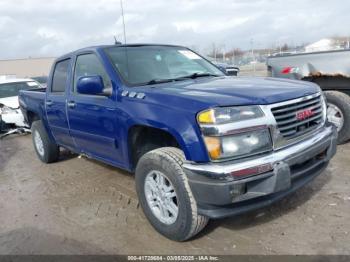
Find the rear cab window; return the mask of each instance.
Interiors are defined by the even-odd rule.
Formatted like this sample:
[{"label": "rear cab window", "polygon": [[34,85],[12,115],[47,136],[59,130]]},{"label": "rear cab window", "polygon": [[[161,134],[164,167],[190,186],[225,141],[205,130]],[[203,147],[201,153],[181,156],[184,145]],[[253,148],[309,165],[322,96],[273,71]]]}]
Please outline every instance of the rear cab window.
[{"label": "rear cab window", "polygon": [[65,59],[67,60],[60,61],[56,63],[55,68],[53,74],[52,82],[51,93],[64,93],[68,82],[68,78],[70,66],[70,59]]}]

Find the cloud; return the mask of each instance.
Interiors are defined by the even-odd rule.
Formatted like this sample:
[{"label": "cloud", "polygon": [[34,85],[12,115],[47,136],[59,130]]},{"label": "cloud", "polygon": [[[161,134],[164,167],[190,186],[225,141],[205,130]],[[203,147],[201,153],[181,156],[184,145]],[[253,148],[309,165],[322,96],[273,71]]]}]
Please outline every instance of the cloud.
[{"label": "cloud", "polygon": [[[324,37],[338,35],[350,35],[350,18],[348,14],[350,3],[345,1],[335,0],[331,3],[324,0],[296,0],[292,1],[278,0],[223,0],[219,1],[207,0],[124,0],[124,8],[127,38],[127,42],[171,43],[192,46],[204,51],[214,43],[218,46],[223,46],[227,49],[238,47],[244,49],[249,49],[253,41],[255,48],[271,46],[286,42],[290,44],[297,44],[314,41]],[[92,45],[113,43],[114,35],[123,42],[123,27],[119,0],[53,0],[49,1],[39,0],[1,0],[0,5],[0,59],[9,58],[48,56],[57,56],[75,49]]]},{"label": "cloud", "polygon": [[173,22],[172,25],[175,26],[177,31],[179,32],[189,30],[197,31],[200,27],[200,22],[196,21],[179,21],[177,22]]}]

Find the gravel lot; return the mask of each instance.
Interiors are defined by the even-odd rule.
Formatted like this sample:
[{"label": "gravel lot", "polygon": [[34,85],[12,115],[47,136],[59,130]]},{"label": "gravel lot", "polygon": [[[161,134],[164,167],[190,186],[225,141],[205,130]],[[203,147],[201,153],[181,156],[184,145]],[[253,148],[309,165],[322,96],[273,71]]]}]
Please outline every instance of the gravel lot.
[{"label": "gravel lot", "polygon": [[48,165],[42,164],[37,158],[32,147],[31,136],[11,136],[0,141],[0,254],[350,254],[350,156],[350,143],[338,147],[338,153],[326,171],[310,184],[275,205],[243,216],[210,222],[207,228],[193,240],[183,243],[173,242],[159,235],[148,223],[139,207],[135,192],[133,175],[109,166],[64,152],[61,162]]}]

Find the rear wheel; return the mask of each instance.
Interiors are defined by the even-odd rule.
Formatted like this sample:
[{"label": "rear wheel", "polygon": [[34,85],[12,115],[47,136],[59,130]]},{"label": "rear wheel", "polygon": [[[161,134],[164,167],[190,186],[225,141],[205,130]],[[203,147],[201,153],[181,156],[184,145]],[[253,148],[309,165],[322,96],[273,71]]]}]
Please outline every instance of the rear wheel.
[{"label": "rear wheel", "polygon": [[338,133],[338,144],[343,143],[350,139],[350,97],[346,94],[340,92],[334,91],[328,91],[324,92],[327,99],[327,117],[328,121],[332,123],[337,127]]},{"label": "rear wheel", "polygon": [[192,237],[202,230],[208,222],[208,218],[198,215],[196,202],[193,196],[185,174],[182,168],[182,165],[185,158],[182,151],[176,148],[168,147],[164,147],[149,152],[142,156],[138,163],[136,170],[136,188],[140,203],[145,215],[154,228],[160,233],[170,239],[178,241],[183,241]]},{"label": "rear wheel", "polygon": [[50,140],[41,120],[40,120],[33,122],[31,127],[33,144],[37,155],[42,162],[47,163],[57,162],[59,155],[59,147],[55,143]]}]

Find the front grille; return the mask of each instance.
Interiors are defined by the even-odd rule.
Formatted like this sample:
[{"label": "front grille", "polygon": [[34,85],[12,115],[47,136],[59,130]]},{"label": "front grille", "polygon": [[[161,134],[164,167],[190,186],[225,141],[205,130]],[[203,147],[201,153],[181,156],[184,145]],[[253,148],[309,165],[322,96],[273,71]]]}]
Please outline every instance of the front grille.
[{"label": "front grille", "polygon": [[[309,98],[299,102],[290,103],[276,107],[270,108],[273,114],[277,123],[278,128],[283,137],[287,139],[291,139],[301,135],[309,132],[315,129],[322,124],[323,120],[323,109],[322,105],[321,96]],[[307,116],[303,119],[297,118],[297,114],[304,111],[312,112],[312,115]]]}]

